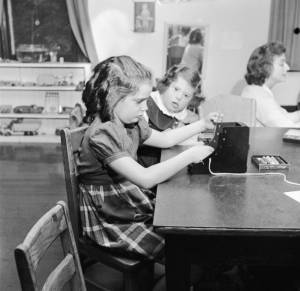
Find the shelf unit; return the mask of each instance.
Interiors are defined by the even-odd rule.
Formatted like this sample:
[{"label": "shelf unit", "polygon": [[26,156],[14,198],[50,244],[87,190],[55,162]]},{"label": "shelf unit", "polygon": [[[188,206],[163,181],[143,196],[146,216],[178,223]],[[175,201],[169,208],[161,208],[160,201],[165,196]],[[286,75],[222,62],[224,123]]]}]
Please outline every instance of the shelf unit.
[{"label": "shelf unit", "polygon": [[32,91],[79,91],[81,90],[76,90],[76,86],[0,86],[0,90],[5,91],[27,91],[25,90]]},{"label": "shelf unit", "polygon": [[65,114],[43,114],[45,113],[40,114],[36,114],[30,113],[26,114],[18,113],[2,113],[1,115],[0,113],[0,118],[9,119],[25,118],[26,119],[68,119],[69,117],[69,115]]},{"label": "shelf unit", "polygon": [[8,144],[13,143],[24,143],[28,144],[33,143],[53,143],[57,144],[60,143],[60,136],[59,136],[52,134],[47,134],[45,135],[25,136],[24,135],[4,136],[0,136],[0,142],[1,144],[8,143]]},{"label": "shelf unit", "polygon": [[[31,122],[31,119],[40,120],[41,125],[40,130],[41,136],[46,140],[45,134],[50,136],[54,134],[56,128],[60,128],[68,125],[69,115],[58,113],[60,107],[73,107],[77,103],[81,103],[82,86],[86,81],[90,74],[92,66],[88,63],[50,63],[52,62],[37,63],[4,62],[0,64],[0,105],[10,105],[14,107],[23,105],[28,106],[32,105],[43,106],[45,113],[39,114],[1,113],[0,114],[0,124],[6,123],[13,119],[24,118],[24,122]],[[24,138],[24,140],[33,139],[40,139],[37,137],[29,137]],[[22,138],[5,137],[6,139],[11,138],[12,140]]]}]

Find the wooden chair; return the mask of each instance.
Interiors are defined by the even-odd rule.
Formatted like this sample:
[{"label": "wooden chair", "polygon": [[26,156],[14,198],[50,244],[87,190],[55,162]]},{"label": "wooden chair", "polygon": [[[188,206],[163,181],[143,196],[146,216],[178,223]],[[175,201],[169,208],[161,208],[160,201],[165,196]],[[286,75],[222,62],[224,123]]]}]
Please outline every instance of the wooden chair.
[{"label": "wooden chair", "polygon": [[[66,128],[61,131],[61,140],[66,187],[68,204],[70,213],[71,221],[74,230],[75,238],[78,247],[79,253],[81,257],[93,261],[85,271],[85,263],[82,264],[85,272],[85,279],[88,285],[96,286],[99,290],[116,290],[110,285],[121,285],[123,291],[132,291],[151,290],[153,275],[153,262],[143,260],[128,258],[111,252],[88,239],[82,236],[79,208],[79,190],[77,177],[78,175],[76,161],[82,139],[87,127],[83,127],[71,130]],[[99,266],[109,268],[112,272],[116,272],[120,276],[114,275],[114,282],[102,282],[101,278],[95,278]],[[141,277],[144,282],[141,287]],[[105,273],[110,272],[106,268]],[[115,281],[121,281],[119,284]],[[88,271],[92,269],[92,273]]]},{"label": "wooden chair", "polygon": [[217,111],[223,114],[223,122],[240,122],[245,124],[249,126],[255,126],[256,107],[255,100],[248,98],[244,98],[240,96],[234,95],[227,95],[219,95],[215,97],[206,100],[201,104],[200,108],[200,112],[201,116],[206,116],[209,112],[213,112]]},{"label": "wooden chair", "polygon": [[[59,201],[56,205],[40,218],[30,230],[21,244],[16,247],[15,252],[15,258],[19,277],[23,291],[52,290],[62,290],[64,286],[68,283],[71,291],[87,291],[82,271],[79,257],[71,224],[67,206],[63,201]],[[40,261],[47,250],[50,246],[59,236],[65,257],[63,259],[47,278],[42,288],[38,290],[38,283],[37,272]]]}]

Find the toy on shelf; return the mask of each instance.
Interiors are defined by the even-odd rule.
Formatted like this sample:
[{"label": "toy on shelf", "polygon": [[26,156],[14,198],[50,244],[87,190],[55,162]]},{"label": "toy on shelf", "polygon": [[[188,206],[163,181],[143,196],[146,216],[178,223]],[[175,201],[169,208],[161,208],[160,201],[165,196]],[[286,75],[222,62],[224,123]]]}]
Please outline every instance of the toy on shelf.
[{"label": "toy on shelf", "polygon": [[8,105],[2,104],[4,105],[0,105],[0,113],[12,113],[13,109],[12,105]]},{"label": "toy on shelf", "polygon": [[36,82],[38,86],[57,86],[57,83],[55,79],[55,76],[51,74],[39,74],[37,78],[37,82]]},{"label": "toy on shelf", "polygon": [[73,107],[65,106],[60,106],[59,108],[59,112],[57,113],[62,114],[70,114],[73,110],[74,108]]},{"label": "toy on shelf", "polygon": [[48,50],[45,45],[41,44],[21,44],[17,47],[16,52],[16,56],[18,61],[22,62],[33,63],[37,62],[41,63],[46,61],[48,54]]},{"label": "toy on shelf", "polygon": [[[83,118],[85,114],[85,112],[81,104],[77,103],[76,103],[74,108],[71,108],[72,109],[69,113],[69,124],[67,127],[71,129],[73,129],[79,127],[83,125]],[[56,128],[55,133],[56,135],[60,135],[60,132],[62,128]],[[68,112],[70,109],[70,107],[67,107]]]},{"label": "toy on shelf", "polygon": [[15,135],[37,135],[40,127],[40,123],[38,122],[28,122],[24,123],[22,118],[18,118],[18,119],[13,120],[7,125],[0,124],[0,135],[8,136]]},{"label": "toy on shelf", "polygon": [[59,111],[59,100],[60,100],[59,96],[59,92],[57,91],[46,91],[45,94],[45,101],[44,112],[47,113],[58,113]]},{"label": "toy on shelf", "polygon": [[42,106],[32,105],[20,105],[22,106],[18,106],[14,107],[13,112],[16,113],[42,113],[44,108]]}]

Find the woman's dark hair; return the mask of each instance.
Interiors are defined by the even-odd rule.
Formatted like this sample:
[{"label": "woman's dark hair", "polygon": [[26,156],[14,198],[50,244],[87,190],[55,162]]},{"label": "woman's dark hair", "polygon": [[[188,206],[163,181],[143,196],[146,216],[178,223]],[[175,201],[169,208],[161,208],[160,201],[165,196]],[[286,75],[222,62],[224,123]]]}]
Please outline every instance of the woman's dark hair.
[{"label": "woman's dark hair", "polygon": [[190,32],[191,28],[188,26],[182,26],[181,29],[181,33],[185,36],[187,36]]},{"label": "woman's dark hair", "polygon": [[279,56],[285,53],[286,50],[282,43],[276,42],[271,42],[259,47],[254,50],[249,59],[247,66],[247,72],[245,76],[246,81],[249,85],[254,84],[260,86],[264,84],[266,79],[271,75],[273,67],[274,56]]},{"label": "woman's dark hair", "polygon": [[169,69],[166,73],[162,79],[158,79],[157,82],[157,87],[156,87],[160,94],[163,94],[173,82],[177,80],[178,76],[182,77],[184,79],[197,91],[197,89],[201,91],[200,85],[201,81],[201,78],[198,71],[194,70],[187,66],[182,64],[178,64],[180,65],[174,65],[171,67]]},{"label": "woman's dark hair", "polygon": [[203,36],[201,31],[202,30],[198,28],[193,30],[192,30],[189,37],[189,43],[192,44],[199,44],[203,45]]},{"label": "woman's dark hair", "polygon": [[82,100],[86,107],[86,114],[83,121],[90,124],[94,119],[97,114],[103,122],[109,121],[113,119],[113,109],[119,101],[128,95],[137,92],[141,82],[149,82],[152,86],[152,73],[145,66],[128,56],[117,56],[115,57],[111,57],[101,62],[94,68],[92,76],[86,84],[82,96]]}]

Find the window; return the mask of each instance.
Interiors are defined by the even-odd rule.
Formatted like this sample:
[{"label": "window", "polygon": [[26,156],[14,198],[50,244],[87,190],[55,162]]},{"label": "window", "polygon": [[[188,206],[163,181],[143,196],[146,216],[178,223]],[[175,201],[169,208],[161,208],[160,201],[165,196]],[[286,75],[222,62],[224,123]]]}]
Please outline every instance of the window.
[{"label": "window", "polygon": [[272,0],[271,9],[270,23],[269,38],[270,41],[279,41],[283,43],[286,48],[286,56],[291,69],[291,71],[300,71],[300,0]]},{"label": "window", "polygon": [[[39,58],[42,54],[42,59],[31,61],[49,61],[52,57],[54,61],[61,57],[68,62],[87,62],[88,60],[81,51],[74,36],[70,24],[66,4],[64,0],[4,0],[6,12],[8,16],[8,26],[10,21],[11,28],[8,39],[10,42],[10,54],[9,58],[23,58],[26,52],[39,52]],[[8,10],[11,4],[11,11]]]}]

